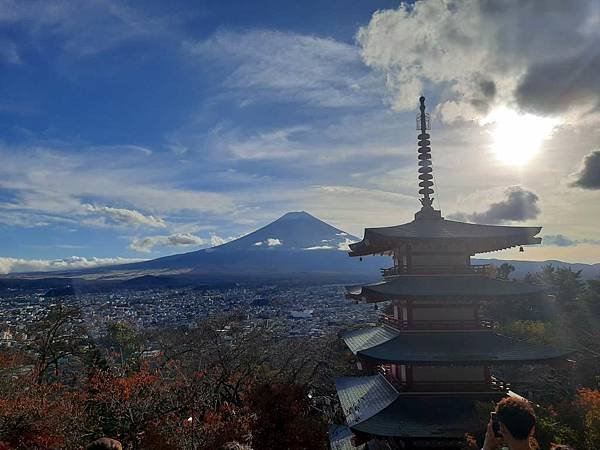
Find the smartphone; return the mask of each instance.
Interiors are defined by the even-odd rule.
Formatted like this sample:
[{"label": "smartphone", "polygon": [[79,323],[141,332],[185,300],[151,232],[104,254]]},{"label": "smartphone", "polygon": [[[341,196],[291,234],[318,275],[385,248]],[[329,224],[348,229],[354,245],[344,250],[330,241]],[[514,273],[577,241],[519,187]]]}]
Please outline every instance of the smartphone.
[{"label": "smartphone", "polygon": [[492,429],[495,437],[502,437],[502,435],[500,431],[500,423],[497,417],[496,412],[492,412],[490,413],[492,425]]}]

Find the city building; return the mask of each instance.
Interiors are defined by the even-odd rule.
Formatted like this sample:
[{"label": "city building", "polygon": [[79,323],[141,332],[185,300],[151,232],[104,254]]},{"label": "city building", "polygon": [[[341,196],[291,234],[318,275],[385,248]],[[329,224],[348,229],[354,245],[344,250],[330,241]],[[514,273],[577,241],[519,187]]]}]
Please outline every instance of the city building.
[{"label": "city building", "polygon": [[356,357],[358,366],[367,376],[341,378],[334,380],[348,430],[337,429],[332,435],[333,449],[378,448],[377,442],[387,442],[385,448],[450,448],[461,443],[466,433],[474,429],[478,402],[494,402],[508,395],[516,395],[505,381],[494,377],[492,367],[513,364],[560,364],[566,362],[567,351],[536,345],[498,334],[492,323],[480,316],[482,303],[519,299],[526,301],[546,295],[540,287],[523,283],[496,279],[488,266],[471,264],[470,258],[476,254],[513,247],[541,243],[540,227],[492,226],[446,220],[433,206],[433,180],[428,115],[425,111],[425,99],[420,97],[420,113],[417,118],[420,201],[422,206],[411,223],[396,226],[365,229],[363,241],[350,245],[350,256],[358,257],[381,254],[393,257],[393,266],[383,270],[383,281],[348,291],[347,297],[362,302],[391,301],[392,311],[379,326],[352,330],[343,335],[344,341]]}]

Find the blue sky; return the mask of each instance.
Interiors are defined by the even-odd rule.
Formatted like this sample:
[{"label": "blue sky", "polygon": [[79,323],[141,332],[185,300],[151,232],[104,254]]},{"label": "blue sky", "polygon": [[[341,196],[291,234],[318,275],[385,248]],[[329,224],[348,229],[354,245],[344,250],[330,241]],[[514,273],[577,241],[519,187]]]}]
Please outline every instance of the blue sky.
[{"label": "blue sky", "polygon": [[[106,0],[29,2],[0,0],[0,258],[2,271],[48,267],[109,262],[115,258],[147,258],[214,245],[251,231],[290,210],[307,210],[341,229],[360,235],[364,226],[381,226],[410,220],[417,207],[414,115],[419,94],[426,93],[434,117],[433,147],[438,205],[445,215],[499,223],[544,224],[549,244],[530,257],[594,261],[598,249],[594,226],[600,216],[597,199],[593,164],[598,143],[597,100],[581,93],[595,88],[593,77],[586,78],[585,70],[555,98],[530,87],[544,85],[544,60],[537,48],[554,47],[553,60],[579,65],[577,49],[590,47],[598,38],[587,1],[549,25],[550,9],[538,38],[517,46],[505,39],[506,29],[491,30],[487,23],[504,24],[517,36],[528,31],[519,6],[499,12],[426,0],[414,7],[389,1],[222,2],[215,1],[125,2]],[[489,115],[505,108],[554,122],[529,162],[502,161],[494,152],[494,131],[507,116]],[[589,156],[590,182],[576,184],[586,173]],[[563,28],[579,24],[572,37]],[[575,150],[568,143],[575,139],[581,144]]]}]

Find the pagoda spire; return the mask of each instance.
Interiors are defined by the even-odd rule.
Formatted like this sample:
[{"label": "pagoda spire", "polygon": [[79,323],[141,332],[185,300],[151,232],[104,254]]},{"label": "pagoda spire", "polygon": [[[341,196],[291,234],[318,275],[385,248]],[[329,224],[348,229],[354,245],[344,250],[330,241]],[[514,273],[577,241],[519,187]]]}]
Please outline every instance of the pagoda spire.
[{"label": "pagoda spire", "polygon": [[417,116],[417,130],[421,130],[418,136],[418,160],[419,184],[421,197],[420,201],[422,205],[421,211],[415,216],[418,218],[441,218],[441,212],[433,209],[432,204],[434,199],[431,195],[434,193],[433,186],[433,181],[430,140],[430,134],[426,132],[431,129],[430,120],[430,115],[426,112],[425,101],[425,96],[419,97],[420,105],[420,112]]}]

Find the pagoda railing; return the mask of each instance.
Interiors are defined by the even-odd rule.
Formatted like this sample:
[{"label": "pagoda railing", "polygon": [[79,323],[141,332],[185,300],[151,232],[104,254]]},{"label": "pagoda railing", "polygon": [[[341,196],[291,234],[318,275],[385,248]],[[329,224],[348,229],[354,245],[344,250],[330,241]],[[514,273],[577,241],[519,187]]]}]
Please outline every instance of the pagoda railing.
[{"label": "pagoda railing", "polygon": [[492,329],[496,327],[496,322],[489,320],[414,320],[410,321],[404,320],[400,320],[390,315],[383,315],[382,319],[384,323],[398,329],[405,330],[405,329],[416,330],[469,330]]},{"label": "pagoda railing", "polygon": [[483,264],[481,265],[422,265],[402,266],[396,266],[388,268],[384,268],[380,269],[383,277],[391,277],[412,274],[426,274],[430,275],[443,274],[449,274],[488,275],[490,272],[490,264]]},{"label": "pagoda railing", "polygon": [[511,384],[492,376],[489,382],[484,380],[478,381],[413,381],[409,382],[400,380],[399,378],[392,376],[390,368],[384,365],[379,367],[378,372],[385,376],[392,385],[400,391],[429,392],[441,392],[445,391],[458,392],[470,392],[487,391],[506,392],[511,388]]},{"label": "pagoda railing", "polygon": [[492,386],[497,390],[503,391],[507,391],[511,388],[511,384],[492,375],[491,380]]}]

